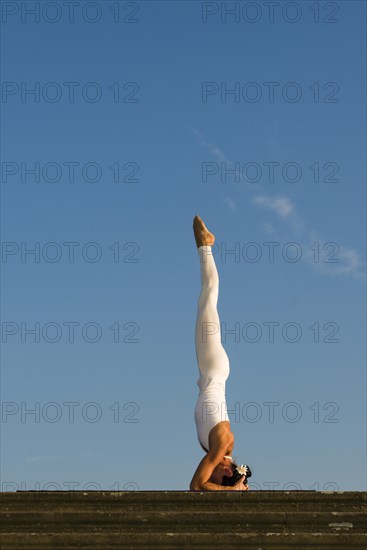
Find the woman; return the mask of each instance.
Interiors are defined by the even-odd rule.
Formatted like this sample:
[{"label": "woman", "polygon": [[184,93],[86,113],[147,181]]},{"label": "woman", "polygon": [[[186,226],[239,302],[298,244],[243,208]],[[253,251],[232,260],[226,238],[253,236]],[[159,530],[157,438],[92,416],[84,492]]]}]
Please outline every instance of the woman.
[{"label": "woman", "polygon": [[215,236],[208,230],[200,217],[196,214],[193,224],[195,238],[200,260],[201,272],[201,292],[199,297],[195,333],[196,353],[200,375],[197,384],[200,390],[195,409],[195,420],[199,442],[206,453],[195,472],[190,484],[191,491],[236,490],[247,490],[246,478],[251,476],[251,471],[247,465],[238,471],[245,472],[235,484],[234,480],[239,477],[236,471],[237,466],[233,461],[231,455],[234,445],[234,436],[230,428],[230,424],[227,412],[225,396],[225,384],[230,372],[228,357],[221,343],[220,323],[217,308],[219,288],[219,279],[212,251],[215,240]]}]

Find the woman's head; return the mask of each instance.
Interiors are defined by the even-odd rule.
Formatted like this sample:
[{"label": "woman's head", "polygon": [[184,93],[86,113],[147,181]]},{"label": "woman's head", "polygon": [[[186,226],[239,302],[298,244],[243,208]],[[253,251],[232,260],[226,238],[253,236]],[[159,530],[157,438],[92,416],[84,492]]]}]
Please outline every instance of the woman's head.
[{"label": "woman's head", "polygon": [[210,478],[210,481],[219,485],[222,485],[222,483],[224,476],[232,476],[233,474],[233,470],[232,466],[233,462],[230,458],[225,457],[222,460],[215,468]]},{"label": "woman's head", "polygon": [[241,478],[245,473],[245,477],[243,479],[243,484],[247,486],[247,479],[252,476],[251,468],[247,465],[242,465],[240,466],[234,463],[233,462],[231,466],[232,470],[232,476],[226,476],[228,475],[223,476],[222,485],[227,486],[232,486],[236,484]]},{"label": "woman's head", "polygon": [[[228,486],[233,486],[240,478],[242,474],[237,470],[240,466],[228,458],[224,458],[215,468],[210,479],[211,482],[221,485]],[[248,478],[252,476],[252,473],[250,468],[247,464],[244,469],[240,471],[245,471],[245,477],[243,480],[244,484],[246,484]]]}]

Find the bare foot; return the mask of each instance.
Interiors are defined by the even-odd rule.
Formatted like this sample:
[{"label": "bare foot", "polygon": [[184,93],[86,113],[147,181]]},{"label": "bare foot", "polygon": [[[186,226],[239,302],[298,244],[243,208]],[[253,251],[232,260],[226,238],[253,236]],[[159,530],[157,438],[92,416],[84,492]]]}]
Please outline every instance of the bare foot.
[{"label": "bare foot", "polygon": [[196,215],[193,222],[193,226],[196,243],[197,247],[205,245],[213,246],[215,241],[215,237],[206,227],[200,216]]}]

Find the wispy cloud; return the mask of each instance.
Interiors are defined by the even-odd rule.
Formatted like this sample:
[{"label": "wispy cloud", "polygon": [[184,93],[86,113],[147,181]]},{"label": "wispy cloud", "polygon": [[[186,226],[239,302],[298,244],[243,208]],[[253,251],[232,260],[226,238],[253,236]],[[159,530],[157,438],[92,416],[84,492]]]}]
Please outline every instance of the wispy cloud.
[{"label": "wispy cloud", "polygon": [[[235,177],[237,181],[245,180],[244,176],[238,168],[235,162],[228,158],[222,150],[216,145],[206,140],[200,131],[195,128],[191,126],[185,126],[194,133],[200,145],[205,149],[213,156],[215,161],[219,163],[225,163],[226,169],[230,169],[232,173]],[[245,183],[243,189],[247,191],[259,192],[260,186],[256,183],[248,181],[244,181]]]},{"label": "wispy cloud", "polygon": [[[331,275],[348,275],[366,280],[366,263],[362,260],[358,251],[341,243],[337,245],[338,250],[336,256],[337,262],[329,261],[327,250],[330,243],[321,238],[316,239],[315,234],[314,230],[308,228],[297,211],[295,204],[290,198],[282,196],[269,196],[263,193],[253,197],[251,204],[272,212],[280,218],[286,225],[291,230],[296,234],[298,239],[305,241],[304,248],[307,251],[303,257],[320,273]],[[235,163],[227,158],[223,151],[214,144],[207,141],[199,131],[192,127],[188,128],[194,132],[202,146],[207,149],[217,162],[225,162],[230,166],[234,167]],[[316,262],[310,244],[316,240],[319,244],[320,248],[327,247],[323,251],[323,259]],[[275,235],[276,231],[271,223],[266,222],[262,222],[262,228],[266,233]],[[227,196],[224,200],[230,210],[237,209],[237,203]],[[245,186],[247,190],[259,192],[259,184],[250,185]]]},{"label": "wispy cloud", "polygon": [[[326,241],[313,230],[307,229],[301,220],[292,201],[288,198],[284,197],[277,197],[273,198],[262,195],[253,197],[252,203],[259,206],[272,211],[289,225],[291,229],[297,230],[299,237],[300,233],[303,241],[307,234],[308,242],[303,243],[304,257],[306,261],[311,264],[314,269],[320,273],[330,275],[349,275],[359,278],[366,278],[366,267],[359,254],[356,250],[342,244]],[[314,248],[309,245],[317,241],[318,250],[318,254],[316,257]],[[271,234],[271,224],[263,223],[263,228],[268,229]]]},{"label": "wispy cloud", "polygon": [[365,262],[362,261],[358,252],[354,249],[342,245],[340,248],[339,253],[341,260],[341,264],[337,272],[342,273],[355,273],[359,272],[363,269],[365,269]]},{"label": "wispy cloud", "polygon": [[[343,244],[327,241],[313,231],[309,235],[309,243],[304,245],[303,250],[305,251],[304,258],[312,265],[315,270],[322,274],[334,276],[341,275],[349,275],[362,280],[366,280],[366,262],[363,261],[358,251]],[[310,242],[317,243],[317,247],[309,245]]]},{"label": "wispy cloud", "polygon": [[266,210],[271,210],[284,221],[285,221],[290,225],[293,230],[300,234],[302,230],[304,225],[296,211],[296,208],[293,202],[287,197],[271,197],[263,195],[258,195],[252,198],[252,203],[261,207]]},{"label": "wispy cloud", "polygon": [[231,198],[227,197],[224,200],[224,201],[227,205],[230,210],[234,210],[237,209],[237,204]]},{"label": "wispy cloud", "polygon": [[231,162],[225,155],[221,149],[214,144],[207,141],[201,133],[197,129],[190,126],[187,127],[197,136],[197,137],[201,145],[208,150],[210,154],[212,154],[217,161],[231,163]]},{"label": "wispy cloud", "polygon": [[284,219],[288,218],[294,211],[294,206],[289,198],[281,197],[273,198],[265,196],[257,196],[253,198],[252,203],[257,204],[267,209],[275,211],[280,217]]},{"label": "wispy cloud", "polygon": [[268,234],[270,235],[274,235],[276,231],[273,225],[269,223],[266,222],[262,222],[261,225],[262,229]]}]

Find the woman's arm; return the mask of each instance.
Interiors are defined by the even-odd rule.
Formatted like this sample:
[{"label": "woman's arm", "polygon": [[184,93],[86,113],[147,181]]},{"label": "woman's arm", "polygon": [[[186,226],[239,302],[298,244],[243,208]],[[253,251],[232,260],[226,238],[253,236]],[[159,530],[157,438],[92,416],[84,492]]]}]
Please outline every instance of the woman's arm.
[{"label": "woman's arm", "polygon": [[[197,489],[195,490],[197,491],[216,491],[220,490],[225,491],[233,490],[233,487],[229,486],[225,486],[216,484],[211,482],[207,482],[203,484],[201,489]],[[193,489],[190,490],[194,490],[196,489]]]},{"label": "woman's arm", "polygon": [[219,485],[212,483],[209,482],[204,484],[204,488],[202,490],[212,491],[215,490],[236,491],[246,491],[248,490],[248,486],[243,484],[243,478],[244,476],[242,476],[235,485],[231,486],[225,486]]},{"label": "woman's arm", "polygon": [[220,463],[228,449],[228,445],[230,444],[230,437],[221,438],[221,441],[208,452],[203,458],[199,464],[190,483],[190,490],[196,491],[215,490],[232,490],[227,487],[210,482],[208,482],[216,466]]}]

